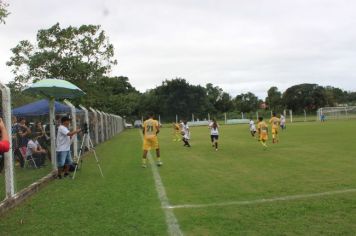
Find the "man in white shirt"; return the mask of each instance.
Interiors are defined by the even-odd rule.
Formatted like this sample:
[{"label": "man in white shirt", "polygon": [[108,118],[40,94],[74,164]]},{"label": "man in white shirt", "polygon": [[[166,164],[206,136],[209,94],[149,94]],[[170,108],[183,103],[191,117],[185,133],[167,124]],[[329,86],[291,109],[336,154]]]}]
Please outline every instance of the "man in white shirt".
[{"label": "man in white shirt", "polygon": [[62,172],[64,172],[64,177],[70,176],[69,175],[69,168],[72,163],[71,152],[70,153],[71,139],[72,137],[81,131],[81,129],[79,129],[75,131],[69,131],[70,119],[69,117],[62,117],[61,120],[61,125],[58,127],[56,143],[56,149],[57,163],[58,173],[57,177],[58,179],[62,179]]}]

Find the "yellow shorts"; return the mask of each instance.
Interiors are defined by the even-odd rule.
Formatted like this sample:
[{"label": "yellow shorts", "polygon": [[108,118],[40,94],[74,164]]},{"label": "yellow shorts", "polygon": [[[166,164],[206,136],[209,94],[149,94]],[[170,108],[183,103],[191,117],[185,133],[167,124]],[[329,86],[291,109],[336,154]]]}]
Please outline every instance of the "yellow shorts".
[{"label": "yellow shorts", "polygon": [[143,150],[147,150],[148,151],[152,149],[159,149],[159,144],[158,139],[157,137],[147,138],[148,137],[144,138],[143,146]]},{"label": "yellow shorts", "polygon": [[260,134],[260,140],[263,141],[267,141],[268,139],[268,134],[264,133],[262,134]]},{"label": "yellow shorts", "polygon": [[275,128],[272,129],[272,134],[278,134],[279,130]]}]

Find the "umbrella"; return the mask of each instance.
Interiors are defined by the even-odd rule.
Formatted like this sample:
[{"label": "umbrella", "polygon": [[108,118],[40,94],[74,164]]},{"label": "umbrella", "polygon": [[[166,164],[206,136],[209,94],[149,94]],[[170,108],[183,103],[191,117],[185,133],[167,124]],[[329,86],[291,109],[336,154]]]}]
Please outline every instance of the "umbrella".
[{"label": "umbrella", "polygon": [[79,88],[73,84],[69,82],[64,80],[54,79],[45,79],[31,85],[31,86],[24,90],[25,93],[40,94],[44,95],[47,97],[58,99],[72,98],[79,97],[85,95],[85,93]]},{"label": "umbrella", "polygon": [[32,84],[30,87],[29,87],[24,90],[25,93],[38,94],[46,96],[51,100],[49,105],[50,109],[50,125],[51,147],[51,156],[53,168],[56,169],[56,162],[55,139],[55,99],[76,98],[86,94],[79,88],[73,84],[69,82],[64,80],[54,79],[45,79]]}]

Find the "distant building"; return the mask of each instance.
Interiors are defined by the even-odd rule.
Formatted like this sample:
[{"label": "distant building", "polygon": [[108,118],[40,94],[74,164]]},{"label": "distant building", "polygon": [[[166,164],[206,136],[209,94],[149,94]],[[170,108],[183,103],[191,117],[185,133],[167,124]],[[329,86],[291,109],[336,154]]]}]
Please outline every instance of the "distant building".
[{"label": "distant building", "polygon": [[267,103],[263,102],[260,104],[260,109],[267,109],[268,107]]}]

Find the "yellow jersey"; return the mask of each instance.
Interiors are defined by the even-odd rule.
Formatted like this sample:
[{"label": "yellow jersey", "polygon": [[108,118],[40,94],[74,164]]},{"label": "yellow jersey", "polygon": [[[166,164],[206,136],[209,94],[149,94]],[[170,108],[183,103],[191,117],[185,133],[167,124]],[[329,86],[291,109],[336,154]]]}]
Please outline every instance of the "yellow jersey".
[{"label": "yellow jersey", "polygon": [[262,134],[267,134],[268,132],[268,128],[267,124],[263,121],[262,121],[258,123],[258,131]]},{"label": "yellow jersey", "polygon": [[269,122],[272,126],[272,129],[279,129],[280,119],[276,117],[272,117]]},{"label": "yellow jersey", "polygon": [[180,130],[180,125],[178,123],[174,123],[173,125],[173,129],[177,132],[181,131]]},{"label": "yellow jersey", "polygon": [[263,121],[262,121],[258,123],[258,129],[260,137],[260,140],[265,141],[269,140],[268,139],[268,128],[267,124]]},{"label": "yellow jersey", "polygon": [[144,137],[147,138],[152,138],[157,137],[157,133],[159,129],[159,125],[157,120],[151,119],[149,119],[145,121],[143,125],[144,133]]}]

